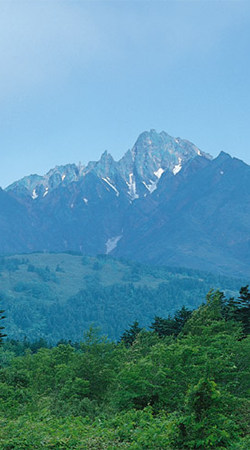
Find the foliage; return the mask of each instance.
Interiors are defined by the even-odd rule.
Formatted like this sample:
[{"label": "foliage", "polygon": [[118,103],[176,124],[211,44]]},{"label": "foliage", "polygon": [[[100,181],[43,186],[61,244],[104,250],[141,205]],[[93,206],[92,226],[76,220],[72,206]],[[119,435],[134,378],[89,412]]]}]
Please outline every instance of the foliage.
[{"label": "foliage", "polygon": [[134,321],[132,325],[130,325],[129,329],[126,329],[122,335],[120,339],[121,342],[124,342],[125,346],[131,346],[134,342],[139,334],[142,330],[143,329],[139,326],[139,322],[138,321]]},{"label": "foliage", "polygon": [[190,317],[192,313],[193,312],[189,310],[184,306],[179,310],[177,310],[173,317],[173,318],[169,315],[167,319],[165,319],[161,317],[155,316],[154,321],[150,327],[152,329],[157,333],[159,337],[169,336],[171,335],[178,336],[178,335],[182,330],[185,324]]},{"label": "foliage", "polygon": [[245,335],[249,335],[250,333],[250,296],[249,287],[248,285],[246,286],[241,288],[239,297],[233,302],[231,298],[231,302],[226,305],[227,307],[227,314],[236,320],[241,322],[243,327],[243,331]]},{"label": "foliage", "polygon": [[46,341],[40,340],[33,342],[7,339],[0,349],[0,448],[4,450],[85,450],[116,450],[123,449],[142,450],[248,450],[250,441],[250,338],[247,327],[248,287],[241,289],[239,299],[227,301],[221,291],[209,291],[206,302],[191,314],[185,308],[166,319],[158,317],[160,326],[171,322],[173,326],[172,332],[167,335],[156,331],[155,320],[149,332],[141,328],[136,320],[124,333],[122,342],[116,343],[102,336],[96,328],[91,327],[84,333],[82,341],[77,343],[62,341],[55,347],[50,347]]},{"label": "foliage", "polygon": [[223,398],[214,381],[205,378],[199,380],[197,385],[191,387],[187,392],[184,405],[184,413],[178,414],[176,418],[173,422],[173,426],[171,431],[172,445],[174,449],[203,449],[220,450],[230,448],[231,444],[238,438],[237,431],[237,425],[231,418],[226,415],[225,407],[223,409]]},{"label": "foliage", "polygon": [[155,267],[121,259],[115,259],[108,255],[98,255],[97,257],[83,256],[74,252],[60,254],[36,253],[18,257],[10,256],[0,259],[1,290],[0,294],[8,319],[5,332],[11,339],[22,340],[25,336],[30,341],[38,341],[41,337],[54,345],[61,339],[66,340],[78,341],[82,339],[82,333],[92,324],[99,328],[113,340],[118,340],[127,326],[137,320],[142,328],[147,328],[155,317],[167,319],[169,314],[175,321],[170,327],[174,325],[173,333],[177,335],[182,327],[182,316],[179,320],[175,316],[177,309],[180,313],[183,305],[189,311],[199,306],[210,288],[226,290],[227,296],[235,296],[245,281],[213,275],[205,272],[183,268]]}]

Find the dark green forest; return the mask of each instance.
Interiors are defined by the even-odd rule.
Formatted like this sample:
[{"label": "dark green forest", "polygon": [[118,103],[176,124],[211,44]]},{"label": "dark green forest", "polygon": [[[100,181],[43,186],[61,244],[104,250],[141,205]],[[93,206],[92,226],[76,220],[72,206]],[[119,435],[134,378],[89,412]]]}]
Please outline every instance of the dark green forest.
[{"label": "dark green forest", "polygon": [[107,255],[100,255],[96,257],[89,257],[71,253],[54,254],[42,253],[4,257],[0,258],[0,294],[7,318],[6,325],[6,332],[10,338],[21,339],[26,338],[32,341],[42,338],[55,345],[60,339],[76,341],[82,340],[84,331],[91,326],[100,327],[101,333],[116,341],[128,325],[137,319],[142,327],[148,327],[155,316],[166,317],[185,305],[190,311],[201,304],[210,288],[222,290],[229,296],[236,296],[241,286],[247,284],[247,280],[234,279],[191,269],[149,266],[121,259],[115,259]]},{"label": "dark green forest", "polygon": [[[202,304],[193,311],[185,306],[165,317],[156,313],[147,330],[136,320],[126,326],[117,342],[102,337],[96,328],[90,327],[85,333],[82,340],[77,342],[61,342],[52,347],[41,339],[36,341],[20,340],[3,337],[0,348],[0,450],[60,450],[115,450],[119,449],[146,450],[250,450],[250,290],[245,285],[233,299],[217,291],[210,291]],[[1,317],[4,316],[4,302],[1,300]],[[0,321],[2,326],[7,325],[8,317]],[[5,328],[1,328],[1,335],[5,334]]]}]

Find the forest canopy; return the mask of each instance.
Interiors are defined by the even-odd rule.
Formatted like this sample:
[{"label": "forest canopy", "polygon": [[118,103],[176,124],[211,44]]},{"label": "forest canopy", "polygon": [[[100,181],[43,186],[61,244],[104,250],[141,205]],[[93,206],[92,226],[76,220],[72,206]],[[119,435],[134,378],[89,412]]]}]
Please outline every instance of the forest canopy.
[{"label": "forest canopy", "polygon": [[[41,341],[37,347],[27,341],[6,340],[0,351],[0,427],[0,445],[2,450],[43,449],[87,449],[98,450],[102,449],[199,450],[217,449],[248,450],[250,445],[250,339],[249,334],[250,312],[250,297],[248,285],[241,289],[238,299],[226,299],[220,291],[210,291],[204,303],[191,313],[185,308],[166,318],[156,316],[147,332],[138,322],[129,324],[117,344],[101,336],[95,328],[91,328],[86,332],[82,341],[75,343],[62,341],[52,348]],[[128,336],[134,338],[126,342]]]}]

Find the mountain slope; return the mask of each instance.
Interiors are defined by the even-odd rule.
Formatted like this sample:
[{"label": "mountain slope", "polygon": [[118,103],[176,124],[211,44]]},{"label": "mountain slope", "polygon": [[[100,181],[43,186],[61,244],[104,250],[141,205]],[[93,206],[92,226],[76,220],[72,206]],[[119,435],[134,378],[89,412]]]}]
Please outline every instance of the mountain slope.
[{"label": "mountain slope", "polygon": [[[242,273],[249,273],[250,250],[250,167],[242,162],[223,153],[217,158],[194,173],[179,174],[180,180],[178,185],[173,185],[173,181],[168,179],[162,179],[161,191],[152,194],[152,201],[155,201],[155,206],[152,212],[140,216],[139,222],[137,213],[139,205],[133,205],[137,211],[130,216],[136,219],[137,226],[133,223],[129,225],[128,230],[124,229],[124,238],[120,240],[119,244],[115,252],[117,256],[122,255],[150,262],[177,265],[181,264],[190,267],[201,267],[207,270],[212,270],[216,268],[222,272],[233,273],[238,276]],[[141,204],[139,209],[144,210]]]},{"label": "mountain slope", "polygon": [[87,257],[65,253],[57,254],[33,253],[28,255],[19,255],[0,258],[1,304],[5,311],[6,318],[4,322],[5,330],[9,338],[21,339],[27,337],[32,340],[43,337],[54,343],[61,339],[80,340],[87,329],[93,324],[101,328],[101,332],[107,334],[113,339],[118,339],[126,327],[135,320],[139,320],[141,326],[147,326],[152,322],[155,315],[166,317],[184,305],[190,309],[196,308],[205,298],[206,294],[211,288],[223,290],[227,296],[237,295],[241,286],[246,284],[245,280],[222,277],[204,272],[181,268],[151,267],[130,261],[115,259],[109,256]]}]

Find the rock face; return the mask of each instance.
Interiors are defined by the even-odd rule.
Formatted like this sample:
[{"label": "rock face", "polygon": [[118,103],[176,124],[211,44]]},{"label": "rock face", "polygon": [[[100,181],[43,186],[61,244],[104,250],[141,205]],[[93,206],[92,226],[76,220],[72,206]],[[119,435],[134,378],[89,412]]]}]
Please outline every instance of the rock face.
[{"label": "rock face", "polygon": [[0,252],[41,251],[79,251],[85,254],[107,253],[156,264],[179,265],[237,275],[250,275],[250,166],[222,152],[214,161],[190,142],[151,130],[140,135],[132,149],[127,151],[123,158],[117,162],[105,151],[98,162],[91,162],[86,166],[72,164],[55,167],[44,176],[32,175],[14,183],[2,192],[0,224]]}]

